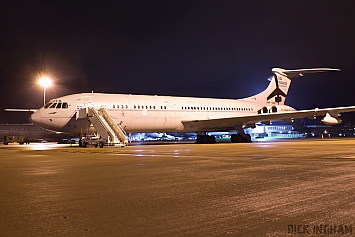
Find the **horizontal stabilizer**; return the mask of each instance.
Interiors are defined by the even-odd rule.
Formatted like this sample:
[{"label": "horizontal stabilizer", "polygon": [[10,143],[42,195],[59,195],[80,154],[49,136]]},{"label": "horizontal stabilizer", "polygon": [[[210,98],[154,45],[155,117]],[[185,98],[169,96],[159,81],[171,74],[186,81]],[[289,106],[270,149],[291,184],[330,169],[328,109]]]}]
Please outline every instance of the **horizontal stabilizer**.
[{"label": "horizontal stabilizer", "polygon": [[291,82],[291,78],[300,77],[304,76],[304,74],[311,73],[315,73],[333,71],[340,71],[340,69],[326,68],[321,68],[299,69],[295,69],[291,70],[279,68],[273,68],[272,71],[274,73],[272,77],[268,78],[270,82],[268,87],[262,92],[253,96],[242,99],[244,100],[248,100],[257,102],[262,103],[268,103],[281,105],[285,102],[287,95]]},{"label": "horizontal stabilizer", "polygon": [[290,70],[279,68],[274,68],[273,67],[272,72],[278,73],[289,78],[298,77],[302,76],[307,73],[315,73],[331,71],[340,71],[340,69],[326,68],[320,68],[304,69],[300,69]]}]

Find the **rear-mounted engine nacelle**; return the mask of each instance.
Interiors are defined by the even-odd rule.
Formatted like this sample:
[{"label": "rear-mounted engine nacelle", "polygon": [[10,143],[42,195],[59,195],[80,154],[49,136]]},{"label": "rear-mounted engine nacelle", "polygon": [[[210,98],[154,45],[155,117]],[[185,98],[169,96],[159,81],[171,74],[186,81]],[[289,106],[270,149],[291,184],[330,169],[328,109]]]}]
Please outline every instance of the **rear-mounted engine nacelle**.
[{"label": "rear-mounted engine nacelle", "polygon": [[274,106],[272,107],[262,107],[262,108],[258,110],[258,114],[265,114],[270,113],[277,112],[277,108]]},{"label": "rear-mounted engine nacelle", "polygon": [[327,125],[336,125],[341,123],[342,121],[342,119],[337,117],[332,117],[328,112],[325,117],[321,120],[321,122]]},{"label": "rear-mounted engine nacelle", "polygon": [[275,106],[262,107],[262,108],[258,110],[258,114],[274,113],[288,111],[292,111],[296,110],[291,107],[286,105],[273,105]]}]

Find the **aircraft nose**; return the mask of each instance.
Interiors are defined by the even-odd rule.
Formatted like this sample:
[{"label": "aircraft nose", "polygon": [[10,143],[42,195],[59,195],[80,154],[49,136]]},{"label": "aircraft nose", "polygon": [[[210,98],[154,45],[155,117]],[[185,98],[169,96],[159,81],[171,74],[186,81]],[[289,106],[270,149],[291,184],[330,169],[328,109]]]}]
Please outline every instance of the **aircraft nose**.
[{"label": "aircraft nose", "polygon": [[29,121],[34,124],[39,123],[41,118],[40,112],[37,111],[33,113],[32,114],[29,118]]}]

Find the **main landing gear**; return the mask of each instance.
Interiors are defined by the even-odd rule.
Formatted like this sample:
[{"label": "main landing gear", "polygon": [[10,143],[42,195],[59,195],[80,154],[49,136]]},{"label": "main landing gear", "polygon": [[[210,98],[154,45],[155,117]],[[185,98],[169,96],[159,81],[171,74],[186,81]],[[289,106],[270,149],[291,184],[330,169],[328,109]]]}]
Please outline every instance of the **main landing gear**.
[{"label": "main landing gear", "polygon": [[[253,141],[251,141],[251,137],[250,135],[245,133],[243,129],[240,127],[236,127],[237,134],[232,134],[230,139],[232,143],[249,143]],[[199,144],[209,144],[216,143],[216,141],[215,136],[211,135],[206,135],[206,132],[202,132],[198,134],[197,135],[196,143]]]},{"label": "main landing gear", "polygon": [[216,143],[216,141],[215,136],[211,135],[197,135],[196,143],[201,144],[209,144]]},{"label": "main landing gear", "polygon": [[237,134],[232,134],[231,137],[231,142],[234,143],[247,143],[251,142],[251,136],[249,134],[245,134],[245,136],[243,136],[239,133]]},{"label": "main landing gear", "polygon": [[238,133],[239,134],[232,134],[231,137],[231,142],[234,143],[249,143],[253,141],[251,141],[251,137],[250,135],[245,133],[244,129],[240,126],[236,126],[235,128]]},{"label": "main landing gear", "polygon": [[[251,141],[251,136],[248,134],[244,134],[244,136],[239,133],[237,134],[232,134],[230,139],[232,143],[250,143]],[[197,135],[196,143],[199,144],[211,144],[216,143],[216,141],[215,136],[211,135]]]}]

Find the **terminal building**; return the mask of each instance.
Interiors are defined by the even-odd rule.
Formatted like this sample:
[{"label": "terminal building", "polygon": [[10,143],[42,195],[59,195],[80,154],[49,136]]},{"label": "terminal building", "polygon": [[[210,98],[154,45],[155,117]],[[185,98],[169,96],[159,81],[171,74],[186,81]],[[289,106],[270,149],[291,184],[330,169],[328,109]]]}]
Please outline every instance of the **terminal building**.
[{"label": "terminal building", "polygon": [[257,125],[254,129],[250,129],[250,133],[249,133],[252,137],[253,138],[265,137],[272,138],[299,138],[306,137],[306,134],[296,130],[295,129],[292,125],[288,124],[283,124],[279,125],[275,124],[276,125],[269,124],[271,125]]}]

